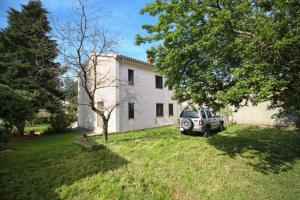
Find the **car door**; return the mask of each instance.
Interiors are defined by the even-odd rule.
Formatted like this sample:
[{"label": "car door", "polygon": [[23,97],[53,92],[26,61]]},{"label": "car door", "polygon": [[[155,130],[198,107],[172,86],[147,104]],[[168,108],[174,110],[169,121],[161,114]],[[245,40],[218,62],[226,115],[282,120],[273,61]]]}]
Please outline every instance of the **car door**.
[{"label": "car door", "polygon": [[205,110],[207,115],[209,119],[209,122],[211,126],[211,129],[217,129],[218,127],[217,128],[218,124],[217,119],[213,116],[213,112],[212,114],[210,110]]},{"label": "car door", "polygon": [[219,127],[219,121],[215,113],[211,111],[210,111],[212,115],[212,119],[214,126],[213,124],[214,128],[214,129],[218,129]]},{"label": "car door", "polygon": [[209,110],[205,110],[205,111],[207,118],[207,124],[210,124],[212,130],[213,128],[214,130],[214,126],[213,122],[214,124],[212,116]]}]

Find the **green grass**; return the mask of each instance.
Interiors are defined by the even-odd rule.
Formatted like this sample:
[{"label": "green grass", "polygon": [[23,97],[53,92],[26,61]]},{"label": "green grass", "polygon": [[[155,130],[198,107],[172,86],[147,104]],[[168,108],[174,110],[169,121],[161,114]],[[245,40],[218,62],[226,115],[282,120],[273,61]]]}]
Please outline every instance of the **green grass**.
[{"label": "green grass", "polygon": [[[289,129],[262,128],[251,126],[229,126],[226,131],[207,138],[181,135],[174,126],[158,128],[131,132],[110,136],[105,148],[95,151],[86,151],[72,143],[74,139],[80,133],[72,133],[49,136],[24,141],[12,142],[17,151],[13,152],[0,154],[0,199],[139,199],[265,199],[300,199],[300,131]],[[102,138],[95,138],[96,142],[103,143]]]},{"label": "green grass", "polygon": [[50,124],[39,124],[35,125],[31,125],[31,126],[29,125],[25,127],[25,133],[28,134],[29,134],[31,130],[32,130],[36,132],[41,132],[41,133],[47,130],[50,126]]}]

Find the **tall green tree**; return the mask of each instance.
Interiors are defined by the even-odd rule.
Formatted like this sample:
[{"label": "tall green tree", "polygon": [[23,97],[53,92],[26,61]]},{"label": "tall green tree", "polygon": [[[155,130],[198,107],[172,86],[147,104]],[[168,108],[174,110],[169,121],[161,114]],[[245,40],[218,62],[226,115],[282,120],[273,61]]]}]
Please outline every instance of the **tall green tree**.
[{"label": "tall green tree", "polygon": [[242,1],[222,0],[172,0],[168,1],[156,0],[141,10],[142,14],[147,13],[158,18],[158,22],[154,24],[146,24],[141,27],[147,31],[145,36],[137,35],[135,43],[139,44],[148,42],[154,44],[151,50],[155,55],[155,60],[158,70],[166,76],[167,80],[166,84],[175,89],[175,96],[182,101],[191,99],[201,104],[205,104],[218,109],[228,104],[238,107],[249,102],[256,104],[263,101],[271,101],[271,107],[278,107],[285,111],[300,112],[300,2],[296,0],[285,1],[279,0],[246,0]]},{"label": "tall green tree", "polygon": [[39,93],[36,99],[33,103],[34,110],[46,109],[53,112],[59,105],[59,101],[63,96],[59,89],[60,82],[59,77],[61,75],[62,71],[59,64],[55,62],[58,52],[56,42],[50,38],[51,29],[47,17],[48,12],[42,6],[41,1],[29,1],[27,5],[22,5],[21,12],[11,8],[8,12],[8,27],[1,31],[0,38],[0,83],[7,85],[13,89],[25,90],[30,92]]}]

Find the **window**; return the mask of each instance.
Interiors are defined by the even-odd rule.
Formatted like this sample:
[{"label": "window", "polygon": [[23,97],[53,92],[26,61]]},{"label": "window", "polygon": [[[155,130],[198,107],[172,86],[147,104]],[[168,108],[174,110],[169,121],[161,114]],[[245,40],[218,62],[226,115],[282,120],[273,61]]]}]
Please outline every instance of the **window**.
[{"label": "window", "polygon": [[163,80],[161,76],[155,75],[155,84],[156,88],[163,89]]},{"label": "window", "polygon": [[173,116],[173,104],[169,104],[169,116]]},{"label": "window", "polygon": [[216,114],[214,112],[210,111],[212,115],[213,118],[216,118]]},{"label": "window", "polygon": [[208,118],[212,118],[212,116],[209,110],[205,110],[206,114],[207,114]]},{"label": "window", "polygon": [[201,111],[201,115],[204,120],[206,117],[205,113],[202,109]]},{"label": "window", "polygon": [[159,103],[157,103],[156,106],[156,116],[158,117],[163,116],[163,104]]},{"label": "window", "polygon": [[199,117],[199,112],[197,111],[183,111],[180,115],[181,118],[199,118],[200,116]]},{"label": "window", "polygon": [[133,119],[134,117],[134,103],[128,103],[128,117],[129,119]]},{"label": "window", "polygon": [[134,70],[128,69],[128,84],[130,85],[134,85]]}]

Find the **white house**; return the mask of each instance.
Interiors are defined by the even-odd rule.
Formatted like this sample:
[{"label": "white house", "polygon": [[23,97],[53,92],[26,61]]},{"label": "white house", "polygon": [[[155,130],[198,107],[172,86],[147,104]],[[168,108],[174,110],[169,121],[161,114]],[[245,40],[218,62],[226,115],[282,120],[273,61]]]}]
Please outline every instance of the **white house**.
[{"label": "white house", "polygon": [[[98,65],[98,71],[103,74],[107,74],[112,79],[123,81],[127,84],[126,90],[129,89],[135,98],[128,99],[121,101],[125,95],[125,89],[113,87],[100,89],[96,93],[96,101],[99,108],[116,104],[117,102],[121,102],[119,106],[113,111],[109,121],[108,130],[109,133],[148,128],[171,124],[175,124],[180,111],[179,110],[179,106],[176,101],[172,100],[172,91],[166,87],[164,87],[164,77],[157,73],[153,64],[125,56],[116,54],[101,54],[101,61]],[[102,131],[102,119],[88,106],[89,100],[85,91],[80,85],[80,81],[79,80],[78,89],[78,127],[80,127],[96,131]]]}]

